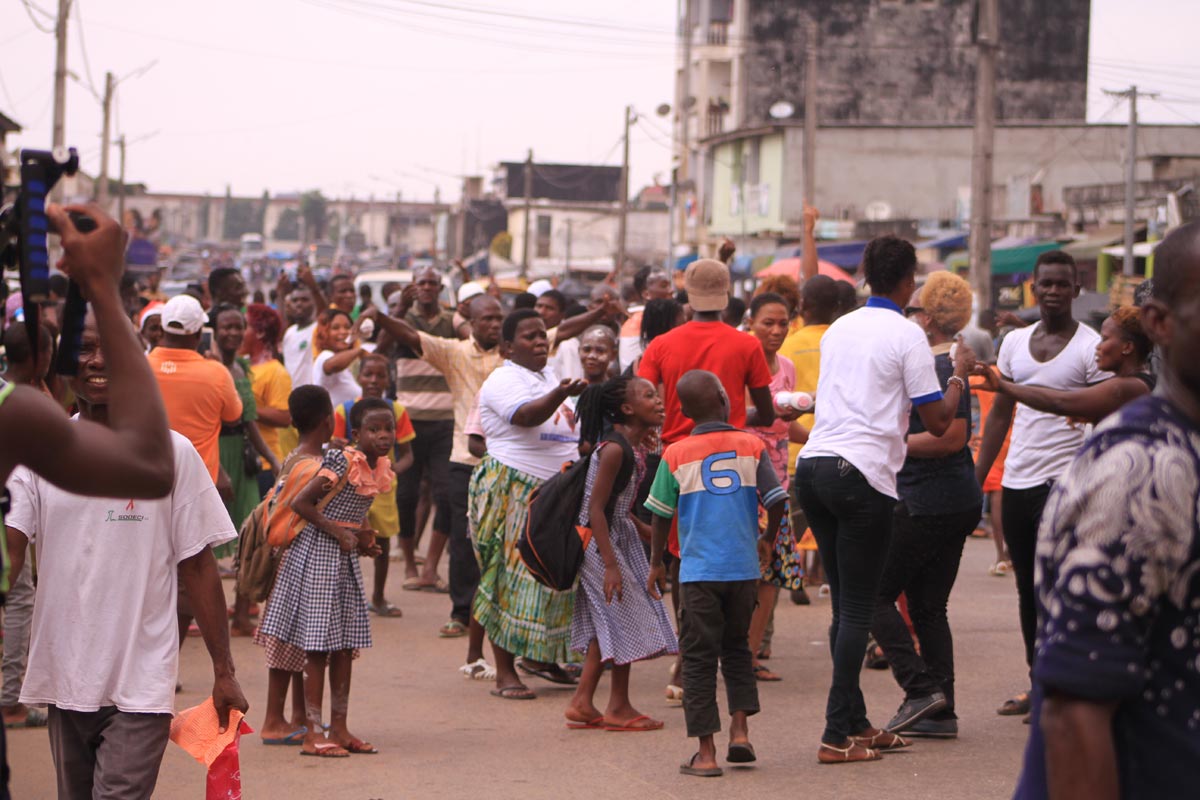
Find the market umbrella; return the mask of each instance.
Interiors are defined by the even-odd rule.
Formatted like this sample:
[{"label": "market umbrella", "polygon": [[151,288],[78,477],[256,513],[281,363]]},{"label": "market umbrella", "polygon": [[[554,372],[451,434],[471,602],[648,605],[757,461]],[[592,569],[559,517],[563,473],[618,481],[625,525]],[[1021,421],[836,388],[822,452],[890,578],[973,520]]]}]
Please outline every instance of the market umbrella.
[{"label": "market umbrella", "polygon": [[[756,277],[763,277],[775,275],[785,275],[799,279],[801,264],[801,258],[785,258],[776,261],[766,268],[757,273]],[[818,274],[825,275],[836,280],[844,281],[852,285],[857,284],[852,276],[836,265],[821,259],[818,263]]]}]

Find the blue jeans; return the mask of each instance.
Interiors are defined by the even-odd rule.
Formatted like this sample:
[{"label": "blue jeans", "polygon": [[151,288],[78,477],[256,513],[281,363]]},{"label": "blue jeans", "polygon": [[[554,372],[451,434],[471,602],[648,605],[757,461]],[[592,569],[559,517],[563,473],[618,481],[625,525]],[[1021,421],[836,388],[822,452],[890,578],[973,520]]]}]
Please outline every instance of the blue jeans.
[{"label": "blue jeans", "polygon": [[892,533],[892,519],[896,500],[875,490],[851,463],[839,457],[800,458],[793,484],[796,502],[802,507],[815,538],[831,590],[832,614],[830,642],[833,664],[833,678],[828,697],[823,742],[838,746],[849,736],[870,728],[859,679]]}]

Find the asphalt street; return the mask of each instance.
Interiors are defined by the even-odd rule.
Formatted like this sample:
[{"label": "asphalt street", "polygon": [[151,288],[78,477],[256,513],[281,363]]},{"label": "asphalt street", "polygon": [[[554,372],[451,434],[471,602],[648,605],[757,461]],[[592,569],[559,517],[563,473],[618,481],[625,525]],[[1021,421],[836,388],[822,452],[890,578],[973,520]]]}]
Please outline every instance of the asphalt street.
[{"label": "asphalt street", "polygon": [[[404,609],[403,619],[372,619],[375,646],[354,663],[350,729],[379,748],[380,754],[336,760],[298,757],[298,748],[261,745],[256,733],[242,739],[241,762],[245,798],[336,798],[350,800],[409,798],[560,798],[564,797],[669,798],[785,797],[844,798],[1007,798],[1013,792],[1028,728],[1018,718],[997,716],[995,707],[1026,684],[1013,578],[986,574],[994,550],[988,540],[970,539],[949,611],[956,644],[959,739],[951,741],[918,740],[912,748],[869,764],[822,766],[815,762],[831,668],[825,634],[831,613],[827,599],[802,608],[780,599],[771,667],[785,680],[760,686],[763,713],[751,719],[751,735],[760,759],[750,768],[727,769],[723,779],[681,777],[677,768],[695,749],[685,736],[681,710],[667,706],[663,696],[668,666],[666,658],[633,666],[632,699],[642,711],[666,720],[665,730],[645,734],[567,730],[561,715],[572,689],[529,679],[539,698],[531,702],[506,701],[489,696],[490,683],[464,681],[457,671],[465,652],[465,640],[443,640],[436,635],[450,608],[446,595],[400,591],[398,576],[389,597]],[[27,800],[55,797],[51,760],[44,729],[9,731],[12,797]],[[204,794],[204,768],[176,747],[169,744],[154,797],[194,799]],[[239,678],[252,706],[247,721],[258,727],[267,678],[261,651],[249,639],[234,639],[233,646]],[[183,649],[177,709],[194,705],[207,697],[212,672],[201,640],[191,638]],[[862,680],[873,723],[884,724],[903,698],[889,672],[865,671]],[[602,709],[608,685],[604,680],[597,702]],[[371,564],[363,562],[368,583]]]}]

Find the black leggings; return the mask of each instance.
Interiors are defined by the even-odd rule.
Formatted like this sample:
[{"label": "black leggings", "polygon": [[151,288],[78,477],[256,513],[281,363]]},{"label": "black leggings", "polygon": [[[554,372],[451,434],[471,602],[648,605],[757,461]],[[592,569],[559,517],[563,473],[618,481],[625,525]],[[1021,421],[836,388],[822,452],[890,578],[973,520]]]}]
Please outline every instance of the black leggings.
[{"label": "black leggings", "polygon": [[1027,664],[1032,668],[1034,644],[1037,626],[1037,611],[1034,581],[1034,564],[1038,530],[1046,501],[1053,486],[1052,481],[1027,489],[1003,489],[1002,502],[1002,524],[1016,579],[1019,603],[1020,624],[1023,637]]}]

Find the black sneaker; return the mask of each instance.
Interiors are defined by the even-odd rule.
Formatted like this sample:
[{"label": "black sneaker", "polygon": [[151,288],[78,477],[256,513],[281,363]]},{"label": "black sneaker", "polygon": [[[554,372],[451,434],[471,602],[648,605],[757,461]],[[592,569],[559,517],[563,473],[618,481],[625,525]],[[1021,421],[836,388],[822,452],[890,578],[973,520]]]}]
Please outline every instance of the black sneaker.
[{"label": "black sneaker", "polygon": [[885,725],[885,730],[895,733],[908,730],[913,724],[928,717],[945,708],[947,704],[944,694],[940,692],[936,692],[928,696],[906,700],[899,708],[896,715]]},{"label": "black sneaker", "polygon": [[791,591],[790,598],[793,604],[806,606],[811,604],[810,598],[808,596],[803,587]]},{"label": "black sneaker", "polygon": [[904,732],[906,736],[913,737],[948,739],[957,738],[958,732],[957,720],[953,718],[945,719],[937,719],[925,718],[911,724]]}]

